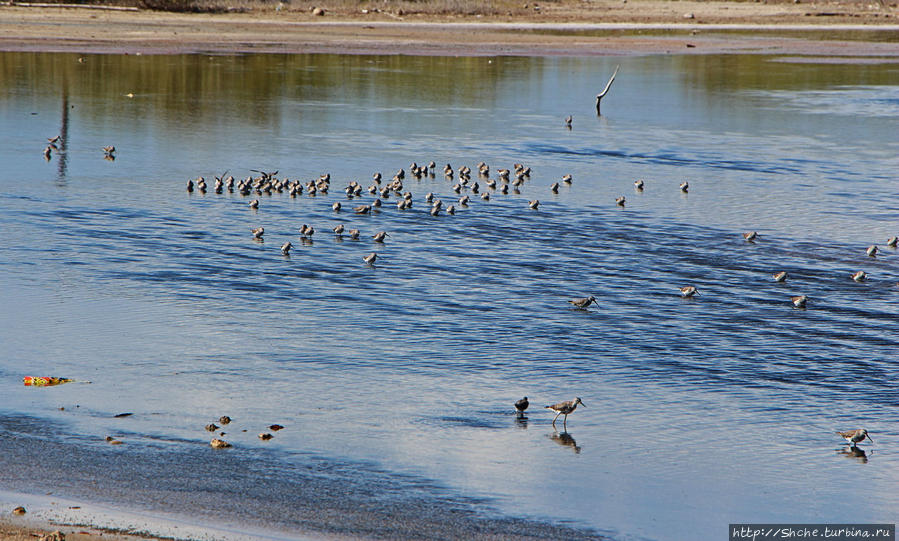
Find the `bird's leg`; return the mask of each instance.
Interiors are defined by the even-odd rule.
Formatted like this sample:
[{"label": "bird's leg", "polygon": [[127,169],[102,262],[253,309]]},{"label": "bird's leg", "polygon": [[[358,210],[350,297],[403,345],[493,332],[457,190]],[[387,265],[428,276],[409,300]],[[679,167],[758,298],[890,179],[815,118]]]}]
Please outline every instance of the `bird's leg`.
[{"label": "bird's leg", "polygon": [[558,412],[554,418],[552,422],[552,425],[555,426],[555,422],[558,417],[561,413],[562,412]]}]

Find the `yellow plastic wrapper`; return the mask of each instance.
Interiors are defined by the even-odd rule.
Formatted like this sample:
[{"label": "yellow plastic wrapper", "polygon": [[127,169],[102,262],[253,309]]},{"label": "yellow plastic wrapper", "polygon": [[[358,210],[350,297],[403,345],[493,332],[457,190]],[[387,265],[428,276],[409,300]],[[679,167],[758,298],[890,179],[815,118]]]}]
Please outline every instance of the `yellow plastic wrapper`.
[{"label": "yellow plastic wrapper", "polygon": [[33,386],[38,387],[53,386],[76,381],[72,379],[56,377],[41,377],[27,376],[23,378],[24,386]]}]

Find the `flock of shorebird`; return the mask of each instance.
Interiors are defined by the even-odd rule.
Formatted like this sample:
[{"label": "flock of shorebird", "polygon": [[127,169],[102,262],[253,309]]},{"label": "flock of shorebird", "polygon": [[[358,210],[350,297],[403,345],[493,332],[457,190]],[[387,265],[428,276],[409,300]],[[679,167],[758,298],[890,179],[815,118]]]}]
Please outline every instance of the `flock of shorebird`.
[{"label": "flock of shorebird", "polygon": [[[449,163],[443,167],[443,177],[453,182],[458,174],[458,180],[451,188],[459,196],[458,205],[465,208],[471,203],[471,195],[479,195],[482,200],[489,201],[492,193],[508,194],[510,190],[519,194],[519,187],[530,178],[531,169],[519,163],[514,164],[513,169],[496,169],[496,179],[490,179],[490,167],[481,161],[477,166],[478,180],[471,181],[471,168],[464,166],[455,171]],[[317,180],[305,182],[277,178],[278,170],[272,173],[254,170],[259,176],[249,176],[240,182],[226,173],[215,177],[214,190],[217,194],[238,192],[244,196],[286,192],[293,198],[305,192],[310,196],[329,193],[331,185],[330,174],[321,175]],[[382,173],[375,173],[366,191],[376,197],[371,204],[356,205],[352,209],[355,214],[362,215],[378,212],[390,195],[397,196],[397,210],[407,210],[413,207],[413,193],[404,190],[405,169],[399,169],[389,183],[382,184]],[[558,417],[564,415],[563,426],[567,427],[567,418],[579,405],[584,405],[580,397],[544,407],[557,413],[552,422],[553,428]],[[453,216],[456,211],[455,203],[444,207],[442,201],[429,191],[424,200],[430,205],[429,214],[438,217],[442,212]],[[409,167],[410,175],[416,179],[435,177],[436,164],[433,160],[429,164],[421,166],[413,162]],[[874,443],[864,428],[837,433],[847,441],[852,449],[866,438]],[[351,240],[358,240],[361,234],[358,229],[346,229],[344,224],[338,224],[332,231],[341,239],[345,233]],[[205,179],[200,177],[187,181],[187,191],[205,193],[208,189]],[[359,182],[352,181],[343,189],[348,199],[362,197],[363,188]],[[48,161],[61,142],[61,136],[50,137],[42,155]],[[597,302],[594,296],[568,300],[577,309],[586,309]],[[303,224],[299,231],[303,244],[310,244],[315,231],[311,225]],[[678,288],[682,297],[689,298],[701,295],[696,286],[689,285]],[[550,185],[550,192],[559,193],[560,183],[570,185],[573,180],[569,173]],[[809,298],[805,294],[789,298],[796,308],[806,308]],[[519,416],[523,416],[530,403],[525,396],[514,404]],[[115,146],[107,146],[102,149],[106,160],[115,161]],[[375,243],[383,243],[390,235],[385,231],[380,231],[371,236]],[[265,232],[263,226],[250,230],[254,239],[262,242]],[[860,269],[849,277],[856,282],[864,282],[868,275]],[[746,242],[754,243],[760,235],[755,231],[742,233]],[[280,252],[288,258],[293,245],[289,240],[280,246]],[[785,282],[789,276],[784,270],[772,275],[775,282]],[[372,252],[362,258],[367,265],[374,265],[378,255]],[[865,249],[868,256],[875,258],[879,250],[876,244]],[[634,182],[635,191],[642,192],[645,188],[645,180],[639,179]],[[895,235],[887,240],[886,245],[896,249],[899,239]],[[537,210],[540,204],[538,198],[527,202],[529,209]],[[249,203],[250,209],[259,210],[260,199],[254,198]],[[332,211],[342,212],[343,206],[339,201],[332,204]],[[624,207],[627,199],[622,196],[615,198],[616,205]],[[689,182],[679,184],[680,192],[689,192]],[[569,114],[564,124],[570,129],[573,118]],[[482,190],[479,180],[484,182],[486,189]]]},{"label": "flock of shorebird", "polygon": [[[797,308],[806,308],[809,298],[807,295],[790,296],[791,303]],[[682,297],[689,298],[700,295],[698,289],[694,286],[690,285],[679,288]],[[864,271],[860,270],[848,276],[854,281],[859,282],[864,282],[868,276]],[[774,281],[781,283],[785,282],[789,276],[786,271],[780,271],[773,274]],[[743,232],[743,238],[750,243],[754,243],[758,236],[757,231]],[[870,257],[876,257],[879,250],[878,245],[871,245],[866,250],[866,254]],[[899,237],[895,236],[888,238],[886,243],[888,247],[896,248],[899,243]],[[586,299],[576,299],[576,301],[569,301],[580,307],[585,308],[589,303],[583,306],[578,303]]]},{"label": "flock of shorebird", "polygon": [[[477,165],[478,177],[472,180],[470,167],[464,166],[456,170],[448,163],[443,168],[444,178],[454,183],[451,190],[459,197],[457,203],[446,205],[430,191],[424,198],[431,216],[454,215],[458,205],[462,208],[468,207],[474,195],[488,202],[492,194],[520,193],[519,188],[530,178],[531,168],[516,163],[512,170],[500,168],[496,170],[496,179],[490,178],[490,167],[482,161]],[[331,188],[331,174],[321,175],[318,179],[305,182],[277,177],[278,173],[253,170],[258,176],[251,176],[239,181],[227,173],[215,177],[213,189],[216,194],[237,192],[246,197],[256,195],[248,204],[254,211],[260,208],[259,196],[286,192],[294,198],[305,193],[313,197],[319,194],[328,194]],[[373,174],[371,183],[366,189],[357,181],[350,181],[343,190],[349,200],[360,198],[365,190],[375,198],[372,202],[352,206],[352,212],[357,215],[376,214],[393,195],[397,200],[396,206],[401,212],[413,207],[413,194],[403,188],[407,170],[399,169],[389,182],[385,182],[380,172]],[[558,417],[564,415],[563,425],[567,430],[567,416],[583,403],[580,397],[544,407],[557,413],[552,422],[553,428]],[[413,162],[409,167],[409,175],[416,179],[435,178],[436,163],[432,161],[428,164],[420,166]],[[866,438],[871,439],[865,429],[837,433],[846,439],[852,449]],[[333,233],[340,239],[345,235],[354,240],[359,240],[361,233],[357,228],[349,229],[342,223],[333,228]],[[187,191],[191,193],[195,191],[205,194],[209,189],[204,177],[187,181]],[[598,302],[594,296],[568,300],[576,309],[586,309]],[[303,244],[311,244],[315,228],[304,223],[299,230],[300,240]],[[566,174],[548,187],[552,193],[558,193],[561,185],[572,185],[572,175]],[[700,295],[698,288],[692,284],[678,288],[682,297],[689,298]],[[805,308],[810,298],[805,294],[789,298],[796,308]],[[514,403],[518,415],[523,416],[530,403],[526,397]],[[385,231],[378,231],[370,237],[376,243],[383,243],[390,234]],[[263,242],[265,229],[261,226],[250,230],[253,238]],[[755,243],[760,237],[756,231],[742,233],[746,242]],[[293,244],[286,240],[279,249],[284,256],[289,257]],[[863,270],[850,275],[852,280],[862,283],[868,276]],[[362,258],[367,265],[374,265],[379,254],[372,252]],[[775,282],[785,282],[789,276],[784,270],[772,275]],[[639,179],[634,182],[634,189],[639,193],[646,188],[645,180]],[[331,205],[333,211],[340,214],[345,208],[338,200]],[[875,244],[866,249],[867,256],[876,257],[878,248]],[[537,210],[540,204],[538,199],[527,201],[529,209]],[[678,186],[681,192],[688,193],[690,184],[685,181]],[[621,196],[615,199],[615,204],[624,207],[627,199]],[[897,247],[897,237],[886,240],[889,247]],[[570,127],[571,117],[564,119]]]},{"label": "flock of shorebird", "polygon": [[[496,178],[490,178],[490,167],[483,162],[477,164],[478,177],[472,181],[472,168],[465,166],[455,169],[448,163],[443,168],[443,177],[454,182],[451,189],[459,197],[458,201],[447,205],[430,191],[425,197],[430,216],[455,215],[459,208],[467,208],[472,202],[472,197],[478,197],[484,201],[489,201],[493,194],[521,193],[519,189],[530,177],[531,169],[521,164],[514,164],[513,169],[496,169]],[[279,171],[269,172],[252,170],[257,176],[249,176],[242,180],[237,180],[227,172],[215,177],[213,189],[216,194],[236,192],[246,197],[257,196],[249,202],[250,209],[259,210],[260,204],[259,196],[286,192],[292,199],[305,194],[312,197],[328,194],[331,189],[331,174],[321,175],[318,179],[305,182],[277,177]],[[363,197],[363,190],[375,197],[372,202],[352,206],[352,212],[357,215],[377,214],[391,197],[395,197],[397,210],[406,211],[413,208],[413,194],[404,187],[407,171],[401,168],[393,176],[389,182],[385,182],[381,173],[373,173],[371,184],[366,189],[357,181],[350,181],[343,190],[349,200]],[[426,165],[410,164],[408,175],[414,179],[435,178],[436,163],[432,161]],[[341,240],[345,235],[352,240],[359,240],[361,233],[357,228],[348,229],[342,222],[333,228],[333,233]],[[210,189],[203,176],[187,181],[187,191],[205,194]],[[303,224],[299,231],[300,242],[311,245],[315,229],[312,225]],[[264,241],[265,228],[261,226],[250,230],[254,240]],[[390,235],[385,231],[378,231],[372,237],[374,243],[383,244]],[[293,245],[292,241],[286,241],[279,247],[282,254],[289,257]],[[363,257],[365,264],[373,265],[379,256],[375,251]],[[338,200],[330,206],[335,213],[344,212],[344,205]],[[528,208],[537,210],[540,203],[537,199],[528,201]],[[571,175],[564,175],[560,182],[570,185],[573,181]],[[559,186],[556,182],[551,190],[557,194]]]}]

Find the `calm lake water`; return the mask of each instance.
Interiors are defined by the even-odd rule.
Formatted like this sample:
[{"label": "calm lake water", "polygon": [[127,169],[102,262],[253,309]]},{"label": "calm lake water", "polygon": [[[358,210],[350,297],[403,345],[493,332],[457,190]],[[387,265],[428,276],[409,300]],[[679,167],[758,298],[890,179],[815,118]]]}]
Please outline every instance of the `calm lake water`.
[{"label": "calm lake water", "polygon": [[[543,538],[598,534],[617,539],[686,540],[724,538],[728,522],[899,522],[899,337],[899,253],[885,242],[899,232],[899,64],[805,63],[764,56],[656,56],[617,58],[473,58],[301,55],[231,56],[91,56],[3,53],[0,57],[0,280],[0,488],[60,496],[219,524],[230,521],[235,533],[263,527],[275,538],[294,528],[317,534],[436,537],[428,520],[450,510],[475,520],[519,520],[519,530]],[[212,178],[227,171],[242,180],[256,169],[305,182],[330,172],[331,193],[311,196],[215,194]],[[378,214],[359,216],[348,210],[375,197],[346,198],[343,188],[353,179],[367,188],[375,171],[389,178],[402,167],[415,206],[399,212],[391,195]],[[520,161],[534,171],[518,193],[489,190],[475,171],[482,160],[494,171]],[[489,202],[474,194],[463,208],[441,170],[469,165]],[[864,456],[852,456],[834,432],[864,427],[872,434]],[[584,400],[564,430],[542,406],[577,396]],[[235,448],[213,452],[204,424],[231,415],[225,437]],[[92,381],[36,390],[21,385],[25,375],[62,376]],[[457,206],[456,216],[429,216],[426,192]],[[619,63],[622,68],[597,118],[593,99]],[[438,162],[435,178],[411,179],[409,164]],[[341,222],[362,232],[360,240],[338,239],[330,230]],[[526,394],[533,402],[525,421],[516,419],[512,403]],[[573,309],[567,300],[592,294],[599,304],[587,310]],[[186,181],[206,176],[209,193],[186,193]],[[297,235],[302,223],[315,226],[314,243],[302,244]],[[65,142],[44,161],[46,138],[59,134]],[[274,422],[286,426],[267,443],[256,436]],[[677,288],[695,284],[702,296],[682,300]],[[574,179],[553,195],[549,187],[567,173]],[[789,298],[808,294],[808,309],[795,309]],[[265,242],[254,242],[250,228],[265,226]],[[361,503],[371,515],[344,521]],[[115,161],[103,160],[105,145],[116,145]],[[370,238],[381,229],[391,234],[383,245]],[[278,251],[288,239],[295,247],[289,258]],[[870,275],[862,284],[849,279],[859,269]],[[786,284],[771,279],[780,269],[790,273]],[[114,448],[102,439],[109,434],[126,442]],[[228,508],[228,520],[215,516],[216,503]],[[374,267],[361,261],[371,251],[379,253]],[[758,230],[755,244],[740,234]]]}]

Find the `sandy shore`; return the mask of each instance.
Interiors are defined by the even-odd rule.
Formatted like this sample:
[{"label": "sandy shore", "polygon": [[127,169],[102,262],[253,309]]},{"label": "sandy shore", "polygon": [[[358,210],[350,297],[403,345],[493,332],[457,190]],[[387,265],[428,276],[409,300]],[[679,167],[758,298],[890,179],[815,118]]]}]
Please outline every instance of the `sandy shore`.
[{"label": "sandy shore", "polygon": [[89,53],[167,54],[178,53],[328,53],[363,54],[480,55],[600,55],[746,53],[896,57],[899,53],[897,6],[848,2],[816,3],[713,2],[637,0],[619,2],[584,2],[576,4],[566,1],[546,5],[538,17],[531,12],[489,17],[425,16],[398,16],[390,13],[330,12],[323,17],[312,17],[308,12],[268,9],[242,13],[212,14],[177,14],[142,10],[128,12],[86,9],[0,6],[0,50]]}]

